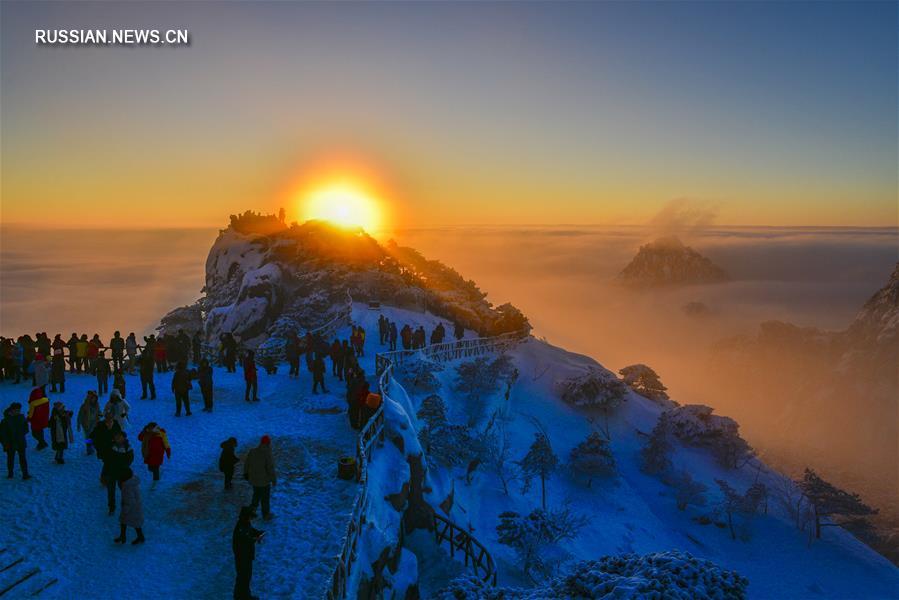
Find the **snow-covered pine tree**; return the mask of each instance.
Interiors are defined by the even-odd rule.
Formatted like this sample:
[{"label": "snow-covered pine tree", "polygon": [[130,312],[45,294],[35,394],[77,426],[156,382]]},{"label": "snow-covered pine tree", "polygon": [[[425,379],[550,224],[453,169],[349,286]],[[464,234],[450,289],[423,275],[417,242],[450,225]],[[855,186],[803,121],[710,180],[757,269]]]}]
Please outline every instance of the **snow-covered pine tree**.
[{"label": "snow-covered pine tree", "polygon": [[540,478],[541,484],[541,507],[546,511],[546,480],[558,467],[559,460],[553,450],[548,436],[543,432],[537,432],[527,454],[519,463],[523,476],[523,493],[528,491],[532,480],[535,476]]},{"label": "snow-covered pine tree", "polygon": [[717,509],[726,515],[729,529],[732,539],[736,539],[734,516],[741,516],[743,520],[743,531],[742,536],[745,540],[749,535],[749,522],[752,516],[757,513],[762,502],[768,496],[764,484],[753,484],[744,494],[740,494],[725,480],[715,479],[722,493],[722,497]]},{"label": "snow-covered pine tree", "polygon": [[500,521],[496,528],[497,532],[497,541],[514,549],[522,565],[525,573],[534,583],[548,574],[544,560],[544,550],[547,545],[575,538],[586,522],[585,518],[574,513],[568,507],[555,511],[535,510],[526,516],[510,511],[499,514]]},{"label": "snow-covered pine tree", "polygon": [[445,404],[440,396],[433,394],[424,399],[417,413],[417,418],[425,424],[419,430],[419,440],[426,453],[430,453],[431,449],[431,441],[435,432],[441,428],[446,426],[447,422]]},{"label": "snow-covered pine tree", "polygon": [[594,368],[582,375],[561,382],[561,397],[566,402],[580,407],[597,409],[602,412],[604,419],[604,433],[607,439],[611,439],[608,420],[609,414],[621,405],[627,398],[628,387],[613,374],[603,369]]},{"label": "snow-covered pine tree", "polygon": [[698,481],[694,480],[688,471],[682,469],[666,477],[665,483],[671,486],[674,490],[677,508],[682,511],[686,509],[688,505],[701,506],[705,506],[706,502],[705,493],[708,487]]},{"label": "snow-covered pine tree", "polygon": [[814,470],[805,468],[803,478],[796,483],[813,507],[815,522],[816,538],[820,538],[822,526],[836,526],[840,523],[822,523],[820,519],[836,516],[844,518],[862,518],[876,514],[877,510],[865,504],[858,494],[849,492],[838,488],[820,477]]},{"label": "snow-covered pine tree", "polygon": [[619,371],[625,383],[635,392],[649,399],[666,406],[670,404],[670,399],[667,393],[667,387],[663,385],[657,373],[650,366],[643,364],[635,364],[624,367]]},{"label": "snow-covered pine tree", "polygon": [[569,467],[573,472],[586,476],[587,480],[587,486],[591,488],[592,478],[614,473],[616,465],[614,456],[608,441],[601,437],[598,432],[591,432],[586,439],[572,449],[569,456]]},{"label": "snow-covered pine tree", "polygon": [[665,412],[660,415],[657,422],[652,431],[646,446],[641,450],[642,470],[647,473],[656,475],[664,473],[671,469],[672,463],[670,456],[674,448],[669,419],[669,413]]}]

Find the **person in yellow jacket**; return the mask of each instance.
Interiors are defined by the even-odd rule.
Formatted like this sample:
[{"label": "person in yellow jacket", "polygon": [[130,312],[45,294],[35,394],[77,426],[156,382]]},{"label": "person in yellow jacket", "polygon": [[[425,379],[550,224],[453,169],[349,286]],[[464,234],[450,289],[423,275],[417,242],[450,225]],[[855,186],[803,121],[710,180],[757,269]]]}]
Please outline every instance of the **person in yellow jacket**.
[{"label": "person in yellow jacket", "polygon": [[75,357],[77,371],[80,373],[87,369],[87,363],[86,365],[89,341],[86,334],[82,334],[81,338],[75,343]]}]

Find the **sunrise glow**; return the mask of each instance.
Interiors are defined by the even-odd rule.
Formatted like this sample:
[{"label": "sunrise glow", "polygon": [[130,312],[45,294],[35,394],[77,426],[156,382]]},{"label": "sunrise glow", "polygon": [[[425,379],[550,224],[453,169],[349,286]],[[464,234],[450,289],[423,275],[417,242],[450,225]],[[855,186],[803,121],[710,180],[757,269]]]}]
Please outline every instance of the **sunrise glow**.
[{"label": "sunrise glow", "polygon": [[315,187],[302,198],[301,214],[304,220],[315,219],[324,220],[343,227],[360,227],[369,232],[375,232],[381,224],[381,210],[379,201],[359,184],[345,181],[338,181]]}]

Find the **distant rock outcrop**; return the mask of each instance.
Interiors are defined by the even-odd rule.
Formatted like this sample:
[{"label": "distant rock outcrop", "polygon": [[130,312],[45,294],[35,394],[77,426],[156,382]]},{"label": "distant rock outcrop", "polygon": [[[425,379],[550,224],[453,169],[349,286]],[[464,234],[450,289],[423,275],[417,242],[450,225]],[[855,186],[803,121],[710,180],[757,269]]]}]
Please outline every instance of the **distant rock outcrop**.
[{"label": "distant rock outcrop", "polygon": [[495,308],[472,280],[466,280],[454,270],[437,261],[427,259],[413,249],[399,246],[392,240],[383,245],[359,228],[349,230],[318,221],[288,225],[275,216],[248,212],[231,218],[231,224],[221,232],[207,255],[204,295],[193,305],[174,309],[161,320],[160,330],[202,330],[209,341],[217,340],[220,333],[232,332],[245,344],[254,347],[289,330],[300,331],[316,327],[329,320],[333,312],[345,305],[347,289],[356,301],[379,301],[393,306],[425,310],[488,336],[529,327],[527,318],[509,303]]},{"label": "distant rock outcrop", "polygon": [[658,286],[698,284],[723,282],[729,279],[727,273],[691,247],[685,245],[676,237],[667,237],[658,239],[641,247],[635,257],[618,275],[618,280],[628,285],[653,287]]}]

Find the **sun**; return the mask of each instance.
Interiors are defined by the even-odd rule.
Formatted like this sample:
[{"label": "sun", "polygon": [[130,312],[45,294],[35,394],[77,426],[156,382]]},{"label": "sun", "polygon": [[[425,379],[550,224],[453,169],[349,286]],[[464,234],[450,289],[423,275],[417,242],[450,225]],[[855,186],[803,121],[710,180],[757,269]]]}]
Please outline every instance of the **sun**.
[{"label": "sun", "polygon": [[379,201],[372,195],[359,185],[351,182],[339,181],[313,187],[303,198],[303,208],[302,213],[306,219],[324,220],[342,227],[361,227],[368,232],[376,232],[380,224],[380,212]]}]

